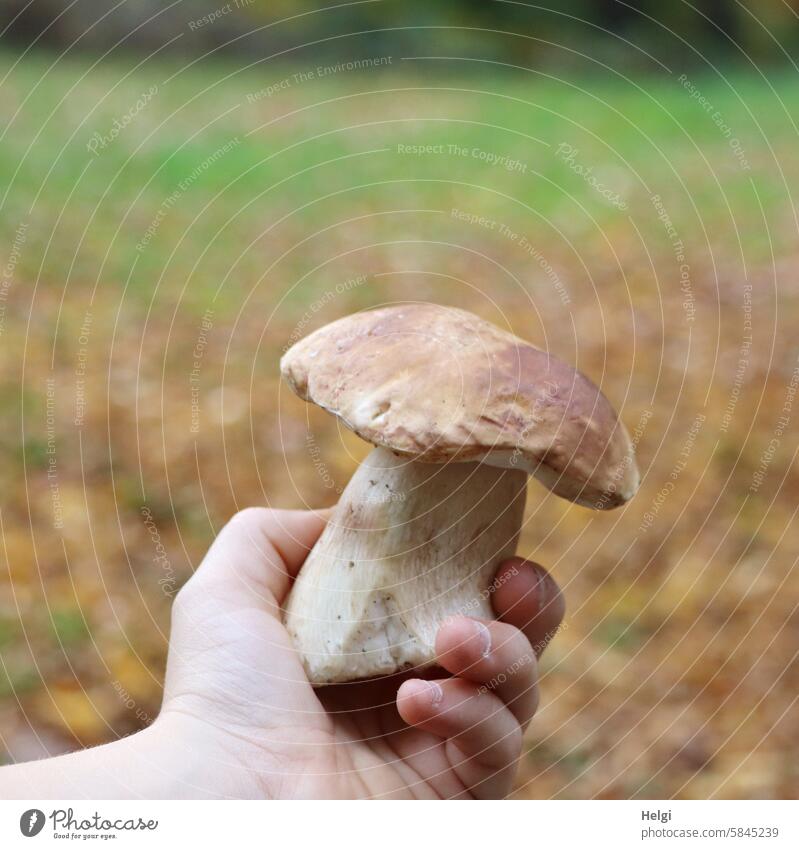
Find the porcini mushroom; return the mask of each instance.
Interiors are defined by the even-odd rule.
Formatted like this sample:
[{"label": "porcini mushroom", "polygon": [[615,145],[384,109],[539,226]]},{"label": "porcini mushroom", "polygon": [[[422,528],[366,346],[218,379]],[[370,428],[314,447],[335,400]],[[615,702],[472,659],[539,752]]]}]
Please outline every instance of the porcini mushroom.
[{"label": "porcini mushroom", "polygon": [[337,416],[341,423],[375,446],[345,489],[324,532],[306,560],[286,603],[285,622],[313,685],[356,680],[434,664],[435,633],[444,619],[454,614],[491,618],[490,586],[498,564],[515,553],[523,516],[528,474],[534,476],[557,495],[595,509],[613,508],[632,498],[639,480],[630,438],[603,393],[583,375],[556,358],[466,311],[425,303],[415,303],[358,313],[324,326],[290,348],[281,361],[281,373],[296,394]]}]

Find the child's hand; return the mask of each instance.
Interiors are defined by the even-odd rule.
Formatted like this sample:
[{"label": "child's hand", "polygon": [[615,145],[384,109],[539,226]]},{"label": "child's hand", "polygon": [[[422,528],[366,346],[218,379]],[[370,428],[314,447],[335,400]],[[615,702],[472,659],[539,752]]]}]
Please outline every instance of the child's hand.
[{"label": "child's hand", "polygon": [[324,527],[325,514],[250,508],[235,516],[220,534],[195,574],[175,601],[163,709],[149,728],[113,743],[64,756],[0,769],[0,796],[8,798],[176,798],[181,797],[358,798],[365,797],[470,798],[501,797],[509,793],[521,749],[522,732],[534,714],[538,702],[536,658],[563,618],[563,601],[556,583],[539,567],[516,558],[502,565],[492,598],[499,621],[481,622],[462,617],[446,622],[437,633],[439,663],[453,676],[430,681],[411,678],[398,687],[397,677],[312,690],[280,619],[280,606],[298,569]]},{"label": "child's hand", "polygon": [[324,527],[324,514],[251,508],[236,515],[220,534],[195,575],[180,592],[175,604],[163,711],[156,723],[203,756],[204,766],[188,774],[175,764],[176,793],[181,795],[260,796],[286,798],[429,797],[501,797],[509,793],[521,749],[522,735],[538,704],[536,657],[560,623],[564,608],[561,593],[551,577],[539,567],[516,558],[502,565],[492,598],[499,622],[479,622],[462,616],[446,622],[437,633],[439,663],[453,676],[432,681],[406,679],[397,692],[398,678],[312,690],[280,619],[280,608],[294,576]]}]

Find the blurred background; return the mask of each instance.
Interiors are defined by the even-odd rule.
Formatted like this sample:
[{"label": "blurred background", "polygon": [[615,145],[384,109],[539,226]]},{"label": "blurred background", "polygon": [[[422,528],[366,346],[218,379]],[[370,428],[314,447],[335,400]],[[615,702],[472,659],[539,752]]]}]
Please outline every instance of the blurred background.
[{"label": "blurred background", "polygon": [[287,0],[156,2],[151,0],[1,0],[0,5],[0,600],[0,757],[8,763],[113,739],[150,723],[159,709],[171,600],[231,513],[247,505],[320,506],[333,504],[367,447],[279,385],[277,364],[284,347],[320,325],[359,309],[406,300],[429,300],[472,310],[574,364],[601,386],[633,434],[644,479],[640,493],[624,510],[599,514],[565,503],[532,482],[520,552],[551,568],[569,599],[565,626],[542,660],[542,710],[529,732],[516,794],[521,798],[795,797],[799,789],[796,703],[799,669],[796,424],[799,219],[792,193],[798,178],[797,3],[778,0],[659,2],[364,1],[324,7]]}]

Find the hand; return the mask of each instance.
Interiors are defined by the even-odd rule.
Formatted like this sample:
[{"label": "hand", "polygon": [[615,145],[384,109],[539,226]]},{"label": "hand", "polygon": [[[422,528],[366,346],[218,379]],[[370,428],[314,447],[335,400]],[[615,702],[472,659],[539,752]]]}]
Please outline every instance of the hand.
[{"label": "hand", "polygon": [[559,626],[564,610],[562,595],[551,577],[538,566],[514,557],[500,566],[492,598],[499,621],[478,621],[460,616],[441,625],[435,645],[440,666],[451,676],[432,680],[391,678],[312,690],[281,621],[280,607],[306,555],[323,529],[326,514],[253,508],[238,514],[221,532],[198,570],[175,600],[163,711],[150,731],[159,732],[167,757],[158,759],[165,777],[173,769],[171,795],[288,798],[497,798],[509,794],[522,744],[522,735],[538,704],[537,657]]},{"label": "hand", "polygon": [[401,676],[312,690],[282,622],[280,606],[306,556],[323,529],[326,514],[249,508],[236,516],[221,532],[196,573],[175,598],[163,709],[151,727],[113,743],[54,758],[0,768],[0,797],[29,799],[226,797],[233,798],[494,798],[508,795],[521,749],[522,735],[538,703],[537,658],[561,623],[564,607],[558,585],[539,567],[514,557],[500,566],[491,599],[500,622],[457,617],[441,625],[435,642],[439,663],[450,676],[429,680]]}]

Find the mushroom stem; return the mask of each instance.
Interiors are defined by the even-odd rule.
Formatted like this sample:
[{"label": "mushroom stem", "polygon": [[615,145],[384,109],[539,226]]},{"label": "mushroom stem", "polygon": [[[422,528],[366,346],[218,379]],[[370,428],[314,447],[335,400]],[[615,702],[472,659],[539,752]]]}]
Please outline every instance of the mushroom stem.
[{"label": "mushroom stem", "polygon": [[429,464],[406,458],[379,447],[372,451],[349,482],[329,523],[304,565],[288,598],[284,620],[313,685],[356,680],[434,664],[435,633],[443,620],[456,614],[493,619],[490,593],[497,565],[515,553],[524,510],[527,475],[521,470],[496,468],[483,463]]}]

